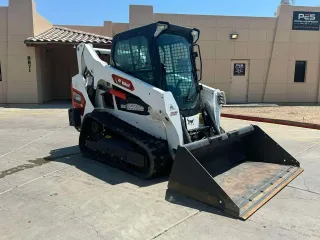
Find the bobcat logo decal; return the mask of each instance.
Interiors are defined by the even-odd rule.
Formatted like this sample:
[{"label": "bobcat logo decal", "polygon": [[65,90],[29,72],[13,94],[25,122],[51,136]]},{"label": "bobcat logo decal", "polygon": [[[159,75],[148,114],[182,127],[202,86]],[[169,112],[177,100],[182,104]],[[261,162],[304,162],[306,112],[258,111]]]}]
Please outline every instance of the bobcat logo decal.
[{"label": "bobcat logo decal", "polygon": [[191,120],[187,119],[188,125],[194,125],[194,119]]}]

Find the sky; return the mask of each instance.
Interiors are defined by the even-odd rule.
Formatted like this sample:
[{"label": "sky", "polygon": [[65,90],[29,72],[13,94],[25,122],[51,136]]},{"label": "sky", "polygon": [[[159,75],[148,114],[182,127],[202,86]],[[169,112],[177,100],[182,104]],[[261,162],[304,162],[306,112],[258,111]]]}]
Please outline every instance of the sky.
[{"label": "sky", "polygon": [[[47,19],[54,24],[73,25],[84,25],[99,26],[103,25],[103,21],[124,22],[129,22],[129,4],[146,5],[152,5],[155,13],[172,13],[189,14],[212,15],[247,16],[252,16],[273,17],[280,0],[197,0],[193,1],[189,0],[35,0],[38,12]],[[302,6],[320,6],[320,0],[296,0],[295,5]],[[8,0],[0,0],[0,6],[8,6]]]}]

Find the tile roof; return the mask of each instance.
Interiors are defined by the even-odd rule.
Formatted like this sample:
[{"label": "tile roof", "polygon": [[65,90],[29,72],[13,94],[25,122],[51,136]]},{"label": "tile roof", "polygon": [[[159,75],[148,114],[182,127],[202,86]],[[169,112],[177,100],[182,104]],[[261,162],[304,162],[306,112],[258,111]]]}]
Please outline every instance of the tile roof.
[{"label": "tile roof", "polygon": [[80,31],[63,27],[57,26],[53,26],[53,27],[45,32],[38,35],[39,36],[31,37],[27,38],[24,42],[28,45],[33,45],[49,43],[75,44],[82,43],[82,42],[96,44],[111,44],[112,42],[112,38],[100,35],[98,35],[87,32]]}]

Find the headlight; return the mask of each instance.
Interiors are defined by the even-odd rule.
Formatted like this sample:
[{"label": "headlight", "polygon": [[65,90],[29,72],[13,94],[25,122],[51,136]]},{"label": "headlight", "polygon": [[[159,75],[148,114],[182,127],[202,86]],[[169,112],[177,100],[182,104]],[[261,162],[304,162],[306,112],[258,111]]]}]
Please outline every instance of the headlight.
[{"label": "headlight", "polygon": [[218,102],[221,106],[222,105],[226,104],[226,99],[225,92],[224,91],[220,91],[220,93],[218,95]]},{"label": "headlight", "polygon": [[198,29],[193,29],[191,33],[191,34],[193,38],[193,43],[196,43],[198,41],[200,32],[199,31]]},{"label": "headlight", "polygon": [[155,30],[154,37],[160,36],[159,35],[160,33],[165,30],[168,29],[168,24],[166,23],[158,22],[157,25],[156,32]]}]

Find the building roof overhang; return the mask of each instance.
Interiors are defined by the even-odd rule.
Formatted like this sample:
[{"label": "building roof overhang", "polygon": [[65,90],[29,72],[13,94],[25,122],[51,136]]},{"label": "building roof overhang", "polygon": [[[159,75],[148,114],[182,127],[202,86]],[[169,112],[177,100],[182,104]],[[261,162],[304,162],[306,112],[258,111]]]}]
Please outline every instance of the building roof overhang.
[{"label": "building roof overhang", "polygon": [[27,38],[24,42],[27,46],[50,45],[77,45],[81,43],[89,43],[97,45],[112,45],[112,38],[105,36],[94,34],[87,32],[80,31],[67,28],[58,26],[53,26],[52,28],[36,36]]}]

